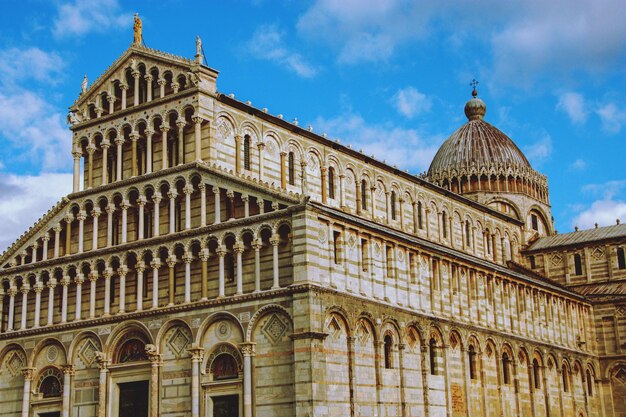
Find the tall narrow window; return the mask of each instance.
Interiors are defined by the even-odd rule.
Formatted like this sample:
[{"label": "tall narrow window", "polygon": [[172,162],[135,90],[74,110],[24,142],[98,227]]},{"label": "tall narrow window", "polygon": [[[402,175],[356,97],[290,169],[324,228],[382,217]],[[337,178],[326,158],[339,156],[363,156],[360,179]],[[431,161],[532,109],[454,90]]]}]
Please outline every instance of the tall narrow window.
[{"label": "tall narrow window", "polygon": [[441,217],[441,222],[442,236],[445,240],[447,237],[447,215],[445,211],[443,211]]},{"label": "tall narrow window", "polygon": [[536,267],[536,260],[534,255],[530,255],[529,258],[530,267],[531,269],[535,269]]},{"label": "tall narrow window", "polygon": [[466,220],[465,226],[466,244],[469,248],[471,245],[472,240],[471,231],[472,233],[471,225],[469,221],[470,220]]},{"label": "tall narrow window", "polygon": [[593,394],[593,381],[591,373],[588,369],[586,372],[586,376],[587,392],[589,396],[592,396]]},{"label": "tall narrow window", "polygon": [[225,259],[226,279],[229,282],[234,282],[235,276],[235,264],[234,257],[231,251],[225,255]]},{"label": "tall narrow window", "polygon": [[469,362],[469,367],[470,379],[474,380],[477,379],[477,368],[476,364],[477,360],[477,354],[473,345],[470,345],[468,350]]},{"label": "tall narrow window", "polygon": [[341,232],[337,231],[333,231],[333,251],[334,263],[336,264],[340,264],[341,260],[340,252],[341,236]]},{"label": "tall narrow window", "polygon": [[251,158],[250,151],[251,139],[249,135],[245,135],[244,138],[244,169],[246,170],[250,170],[251,162],[250,163]]},{"label": "tall narrow window", "polygon": [[535,214],[531,214],[531,226],[533,230],[537,231],[539,230],[538,225],[538,216]]},{"label": "tall narrow window", "polygon": [[533,376],[534,388],[536,389],[540,389],[541,387],[540,367],[537,359],[533,359]]},{"label": "tall narrow window", "polygon": [[419,229],[423,229],[423,216],[422,212],[423,210],[422,203],[420,202],[418,202],[417,207],[417,217],[418,227]]},{"label": "tall narrow window", "polygon": [[563,388],[563,392],[568,392],[569,386],[568,387],[569,381],[568,374],[568,370],[565,364],[563,364],[562,367],[562,378]]},{"label": "tall narrow window", "polygon": [[362,210],[367,210],[367,185],[365,180],[362,180],[361,183],[361,202]]},{"label": "tall narrow window", "polygon": [[618,268],[621,269],[626,269],[626,260],[624,248],[620,247],[618,247],[617,250]]},{"label": "tall narrow window", "polygon": [[582,275],[583,273],[582,264],[582,260],[580,254],[574,254],[574,263],[575,275]]},{"label": "tall narrow window", "polygon": [[117,209],[113,214],[112,217],[112,245],[118,245],[119,243],[119,228],[120,220]]},{"label": "tall narrow window", "polygon": [[436,375],[438,374],[437,369],[437,344],[435,339],[431,338],[429,342],[429,349],[430,367],[430,371],[431,375]]},{"label": "tall narrow window", "polygon": [[385,247],[386,261],[386,277],[388,278],[392,278],[393,276],[393,251],[392,247],[388,246]]},{"label": "tall narrow window", "polygon": [[177,231],[181,231],[182,229],[182,205],[181,200],[177,199],[175,202],[175,230]]},{"label": "tall narrow window", "polygon": [[396,194],[394,190],[392,190],[390,198],[390,206],[391,216],[392,220],[396,220]]},{"label": "tall narrow window", "polygon": [[510,360],[507,352],[502,353],[502,370],[503,384],[507,385],[510,384]]},{"label": "tall narrow window", "polygon": [[328,195],[330,199],[335,199],[335,170],[333,167],[329,167],[328,170]]},{"label": "tall narrow window", "polygon": [[384,364],[386,369],[392,369],[393,367],[392,356],[392,338],[389,334],[384,337]]},{"label": "tall narrow window", "polygon": [[115,275],[112,275],[110,278],[110,304],[112,307],[115,303],[116,289],[116,282],[117,280]]},{"label": "tall narrow window", "polygon": [[361,252],[362,270],[363,272],[367,272],[369,270],[368,266],[369,264],[368,249],[368,241],[365,239],[361,239]]},{"label": "tall narrow window", "polygon": [[289,152],[288,157],[288,181],[290,185],[295,185],[295,156],[293,152]]}]

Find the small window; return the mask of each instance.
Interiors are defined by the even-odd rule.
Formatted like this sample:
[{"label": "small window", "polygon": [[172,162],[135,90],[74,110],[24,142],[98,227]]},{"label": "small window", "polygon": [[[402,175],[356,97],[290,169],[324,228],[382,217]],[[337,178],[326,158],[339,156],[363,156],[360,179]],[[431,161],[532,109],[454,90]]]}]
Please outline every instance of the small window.
[{"label": "small window", "polygon": [[569,386],[569,379],[568,370],[565,364],[563,364],[562,367],[562,378],[563,388],[563,392],[568,392]]},{"label": "small window", "polygon": [[537,231],[539,230],[538,223],[538,216],[535,214],[531,214],[531,226],[533,230]]},{"label": "small window", "polygon": [[288,181],[291,186],[295,185],[295,156],[293,152],[289,152],[288,157]]},{"label": "small window", "polygon": [[420,202],[418,202],[417,207],[417,217],[418,227],[419,229],[423,229],[423,216],[422,212],[423,210],[422,203]]},{"label": "small window", "polygon": [[134,338],[127,341],[120,347],[118,357],[118,363],[125,363],[130,362],[147,360],[148,358],[146,351],[145,343],[138,339]]},{"label": "small window", "polygon": [[396,195],[395,191],[392,190],[390,198],[390,206],[391,216],[392,220],[396,220]]},{"label": "small window", "polygon": [[510,384],[510,360],[507,352],[502,353],[502,370],[503,384],[508,385]]},{"label": "small window", "polygon": [[249,135],[245,135],[244,138],[244,169],[246,170],[250,170],[251,168],[251,154],[250,149],[251,143],[251,139]]},{"label": "small window", "polygon": [[239,375],[237,361],[231,354],[227,353],[223,353],[216,356],[211,365],[211,371],[213,375],[214,380],[220,380],[238,378]]},{"label": "small window", "polygon": [[592,396],[593,394],[593,379],[590,371],[588,369],[586,372],[586,378],[587,392],[589,396]]},{"label": "small window", "polygon": [[624,248],[620,247],[617,248],[617,252],[618,268],[621,269],[626,269],[626,260]]},{"label": "small window", "polygon": [[328,195],[330,199],[335,199],[335,171],[333,167],[329,167],[328,172]]},{"label": "small window", "polygon": [[541,387],[540,367],[537,359],[533,359],[533,376],[534,388],[536,389],[540,389]]},{"label": "small window", "polygon": [[365,180],[361,180],[361,204],[362,210],[367,210],[367,184]]},{"label": "small window", "polygon": [[42,381],[39,388],[39,392],[43,395],[43,398],[49,398],[60,397],[62,394],[62,385],[58,377],[54,375],[47,375]]},{"label": "small window", "polygon": [[531,270],[536,268],[536,260],[534,255],[530,255],[532,256],[529,256],[529,261]]},{"label": "small window", "polygon": [[446,212],[442,212],[441,219],[442,226],[441,224],[442,232],[442,237],[445,239],[447,239],[447,216]]},{"label": "small window", "polygon": [[429,342],[429,347],[430,369],[430,374],[432,375],[436,375],[438,374],[437,365],[437,344],[435,339],[431,338]]},{"label": "small window", "polygon": [[582,261],[580,254],[575,254],[574,257],[574,265],[575,275],[581,275],[583,274]]},{"label": "small window", "polygon": [[470,379],[475,380],[477,379],[477,354],[473,345],[470,345],[468,350],[469,362],[469,367]]},{"label": "small window", "polygon": [[384,361],[385,369],[391,369],[393,368],[392,357],[392,338],[389,334],[384,337]]}]

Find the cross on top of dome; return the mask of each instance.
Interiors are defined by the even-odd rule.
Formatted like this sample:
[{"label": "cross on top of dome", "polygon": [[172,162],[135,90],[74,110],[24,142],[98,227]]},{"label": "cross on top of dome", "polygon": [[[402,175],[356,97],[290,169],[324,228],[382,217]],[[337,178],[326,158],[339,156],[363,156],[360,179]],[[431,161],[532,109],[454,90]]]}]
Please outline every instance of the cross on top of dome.
[{"label": "cross on top of dome", "polygon": [[479,83],[476,79],[472,79],[472,80],[469,85],[472,87],[473,87],[472,95],[475,99],[476,98],[478,93],[476,88],[479,84]]}]

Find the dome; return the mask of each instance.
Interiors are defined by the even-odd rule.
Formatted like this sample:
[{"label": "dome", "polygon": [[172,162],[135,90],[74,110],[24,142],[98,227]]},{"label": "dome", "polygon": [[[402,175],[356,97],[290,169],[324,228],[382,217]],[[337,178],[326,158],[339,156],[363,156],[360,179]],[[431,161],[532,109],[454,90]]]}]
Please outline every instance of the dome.
[{"label": "dome", "polygon": [[474,168],[479,171],[496,167],[498,171],[504,167],[519,170],[533,169],[524,155],[511,139],[498,129],[483,120],[486,110],[486,105],[481,99],[474,97],[465,104],[465,113],[469,120],[447,139],[442,145],[435,156],[428,171],[428,177],[432,178],[441,176],[452,171],[460,172]]}]

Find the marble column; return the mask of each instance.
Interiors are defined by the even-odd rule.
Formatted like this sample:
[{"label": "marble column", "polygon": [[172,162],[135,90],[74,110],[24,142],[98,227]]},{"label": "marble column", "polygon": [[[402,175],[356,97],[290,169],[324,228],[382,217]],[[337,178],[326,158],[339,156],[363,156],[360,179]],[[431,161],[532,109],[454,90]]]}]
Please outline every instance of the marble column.
[{"label": "marble column", "polygon": [[144,79],[146,82],[146,89],[147,95],[146,100],[147,102],[151,102],[153,98],[152,95],[152,88],[153,88],[152,84],[153,80],[153,76],[149,74],[144,75]]},{"label": "marble column", "polygon": [[161,194],[157,192],[152,198],[154,204],[153,209],[153,237],[158,237],[160,233],[160,212],[159,207],[160,209],[160,203],[162,199]]},{"label": "marble column", "polygon": [[246,218],[250,216],[249,209],[249,196],[246,194],[242,194],[241,197],[242,200],[244,205],[244,217]]},{"label": "marble column", "polygon": [[88,154],[88,187],[90,190],[93,186],[93,159],[94,161],[93,156],[95,152],[96,149],[94,144],[90,143],[87,147],[86,149]]},{"label": "marble column", "polygon": [[280,156],[280,165],[281,183],[281,187],[282,189],[286,189],[287,184],[286,173],[286,153],[281,151]]},{"label": "marble column", "polygon": [[95,318],[96,298],[96,285],[98,277],[98,272],[91,272],[88,276],[90,283],[90,289],[89,318],[91,319]]},{"label": "marble column", "polygon": [[191,303],[191,265],[193,258],[191,253],[185,253],[183,256],[183,261],[185,265],[185,282],[184,303]]},{"label": "marble column", "polygon": [[50,278],[47,284],[49,291],[47,318],[47,325],[52,325],[53,323],[54,305],[54,296],[55,288],[57,284],[57,280],[54,278]]},{"label": "marble column", "polygon": [[193,192],[193,187],[191,184],[187,184],[183,189],[183,192],[185,196],[185,230],[189,230],[191,227],[191,196]]},{"label": "marble column", "polygon": [[168,143],[167,139],[168,131],[171,129],[167,126],[162,126],[160,129],[162,133],[161,141],[162,145],[162,164],[161,169],[167,169],[169,164],[168,157]]},{"label": "marble column", "polygon": [[113,214],[115,210],[115,208],[114,204],[108,204],[105,209],[107,213],[107,228],[106,247],[110,247],[112,246],[113,238]]},{"label": "marble column", "polygon": [[123,137],[117,137],[114,141],[117,147],[117,151],[116,172],[116,181],[120,181],[124,178],[122,178],[123,173],[122,166],[123,159],[122,154],[124,139]]},{"label": "marble column", "polygon": [[131,177],[136,177],[139,173],[137,162],[137,142],[140,137],[136,132],[132,132],[129,136],[131,143]]},{"label": "marble column", "polygon": [[137,240],[144,240],[145,215],[145,205],[147,204],[147,200],[142,195],[137,199],[138,213]]},{"label": "marble column", "polygon": [[280,237],[275,234],[271,237],[270,241],[273,251],[273,282],[272,289],[276,289],[280,288],[279,279],[279,253],[278,248],[280,241]]},{"label": "marble column", "polygon": [[259,177],[259,181],[262,183],[265,175],[264,172],[264,155],[265,143],[261,141],[259,141],[257,145],[258,149],[258,155]]},{"label": "marble column", "polygon": [[106,185],[108,182],[108,149],[110,146],[110,142],[107,138],[101,142],[102,154],[102,162],[101,185]]},{"label": "marble column", "polygon": [[31,383],[35,373],[36,369],[34,368],[22,368],[22,374],[24,378],[23,396],[22,403],[22,414],[21,412],[22,417],[29,417],[30,413]]},{"label": "marble column", "polygon": [[154,135],[155,131],[151,129],[145,129],[146,143],[146,169],[145,173],[148,174],[152,173],[153,169],[152,167],[153,163],[153,151],[152,136]]},{"label": "marble column", "polygon": [[54,244],[54,249],[53,256],[54,258],[58,258],[60,253],[60,233],[62,229],[61,225],[57,224],[53,229],[55,233]]},{"label": "marble column", "polygon": [[171,234],[175,233],[175,202],[176,198],[178,195],[176,191],[177,190],[170,190],[167,195],[169,199],[169,234]]},{"label": "marble column", "polygon": [[35,293],[35,303],[34,320],[33,327],[36,328],[40,327],[41,304],[41,294],[43,290],[43,284],[38,278],[33,288]]},{"label": "marble column", "polygon": [[70,277],[66,275],[61,279],[60,283],[62,286],[62,306],[61,319],[61,323],[65,323],[67,321],[68,301],[68,292],[70,281]]},{"label": "marble column", "polygon": [[73,169],[73,192],[75,193],[80,191],[80,159],[82,155],[82,153],[78,149],[73,152],[72,153],[74,162]]},{"label": "marble column", "polygon": [[64,377],[63,386],[62,409],[62,417],[70,417],[70,409],[71,387],[72,387],[71,380],[75,373],[74,366],[68,365],[62,367]]},{"label": "marble column", "polygon": [[151,365],[150,392],[150,417],[159,417],[159,369],[163,364],[160,354],[156,353],[157,351],[155,345],[147,345],[146,348]]},{"label": "marble column", "polygon": [[225,279],[224,262],[224,258],[226,254],[226,250],[223,245],[218,245],[216,252],[218,256],[219,262],[219,271],[218,294],[218,298],[223,298],[225,295]]},{"label": "marble column", "polygon": [[127,243],[128,239],[127,234],[128,236],[127,230],[128,232],[128,223],[127,218],[128,208],[130,208],[130,205],[128,201],[124,200],[123,199],[120,205],[122,215],[121,220],[121,243],[123,244]]},{"label": "marble column", "polygon": [[246,342],[239,345],[243,356],[243,417],[253,417],[252,408],[252,358],[255,354],[255,343]]},{"label": "marble column", "polygon": [[187,124],[184,119],[177,119],[176,125],[178,128],[178,158],[177,165],[182,165],[185,161],[185,141],[184,128]]},{"label": "marble column", "polygon": [[119,305],[118,314],[125,313],[125,290],[126,276],[128,272],[128,268],[123,264],[118,270],[119,282],[120,286],[119,295]]},{"label": "marble column", "polygon": [[78,240],[79,238],[78,245],[78,254],[83,253],[84,249],[84,222],[87,217],[86,213],[84,211],[80,211],[77,216],[79,223]]},{"label": "marble column", "polygon": [[136,311],[143,311],[143,298],[144,276],[144,272],[146,268],[144,262],[138,262],[135,267],[137,280],[136,297]]},{"label": "marble column", "polygon": [[124,84],[120,84],[119,86],[121,90],[122,95],[121,102],[121,109],[124,110],[126,109],[127,105],[127,95],[128,85]]},{"label": "marble column", "polygon": [[221,198],[220,191],[219,187],[213,187],[212,190],[214,194],[215,214],[215,219],[214,224],[219,224],[221,221]]},{"label": "marble column", "polygon": [[241,135],[237,134],[236,134],[234,140],[235,138],[235,173],[238,174],[241,172],[241,143],[242,139]]},{"label": "marble column", "polygon": [[20,287],[20,291],[22,294],[22,308],[21,317],[20,330],[22,330],[26,329],[27,319],[27,310],[28,304],[27,299],[28,293],[30,290],[30,284],[28,283],[23,283],[21,289]]},{"label": "marble column", "polygon": [[165,95],[165,90],[166,80],[162,78],[157,79],[157,81],[159,88],[159,98],[163,98]]},{"label": "marble column", "polygon": [[252,244],[255,254],[255,292],[259,292],[261,290],[261,286],[260,281],[261,283],[260,274],[261,269],[260,262],[260,251],[262,247],[262,242],[260,239],[256,239]]},{"label": "marble column", "polygon": [[205,349],[195,346],[188,350],[191,355],[192,378],[191,383],[191,417],[200,417],[200,364],[201,366],[204,350]]},{"label": "marble column", "polygon": [[168,282],[168,306],[174,305],[175,299],[175,274],[176,256],[170,256],[167,260],[167,264],[169,269]]},{"label": "marble column", "polygon": [[92,232],[92,249],[90,250],[97,250],[98,248],[98,241],[99,237],[98,228],[98,219],[101,214],[101,211],[98,207],[91,212],[91,214],[93,218],[92,225],[93,223]]},{"label": "marble column", "polygon": [[111,291],[110,292],[111,284],[111,280],[112,272],[110,268],[108,268],[102,273],[105,281],[104,296],[104,310],[103,314],[105,317],[110,315],[110,307],[111,301],[110,297]]},{"label": "marble column", "polygon": [[82,285],[84,282],[84,277],[82,273],[78,273],[75,278],[74,281],[76,285],[76,300],[75,319],[76,321],[81,320],[82,297]]},{"label": "marble column", "polygon": [[206,208],[206,187],[203,181],[198,186],[200,190],[200,226],[203,227],[207,225]]},{"label": "marble column", "polygon": [[101,352],[96,352],[96,361],[98,365],[99,371],[98,399],[97,417],[106,417],[107,394],[108,366],[109,362],[106,358],[105,354]]},{"label": "marble column", "polygon": [[244,245],[241,243],[239,243],[234,246],[233,250],[236,256],[236,294],[239,295],[243,294],[243,275],[242,266],[243,268],[242,259],[242,255],[244,251]]},{"label": "marble column", "polygon": [[153,270],[153,285],[152,292],[153,290],[152,304],[152,308],[157,308],[158,306],[159,278],[159,268],[161,267],[161,263],[159,259],[151,261],[150,265]]},{"label": "marble column", "polygon": [[194,130],[195,136],[194,134],[195,150],[194,155],[196,161],[202,161],[201,152],[201,127],[203,119],[197,116],[193,116],[192,120],[194,124]]},{"label": "marble column", "polygon": [[7,331],[11,331],[14,327],[15,303],[15,297],[18,291],[17,287],[12,283],[8,290],[9,300],[9,309],[8,316]]},{"label": "marble column", "polygon": [[139,82],[141,75],[139,71],[135,70],[133,70],[131,74],[134,80],[134,90],[133,105],[135,106],[139,105]]},{"label": "marble column", "polygon": [[50,237],[47,231],[42,237],[43,244],[42,253],[42,261],[44,261],[48,259],[48,249]]},{"label": "marble column", "polygon": [[205,248],[200,251],[199,255],[201,262],[201,301],[208,300],[208,268],[209,250]]}]

